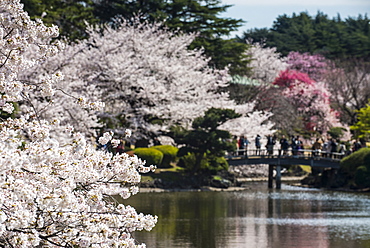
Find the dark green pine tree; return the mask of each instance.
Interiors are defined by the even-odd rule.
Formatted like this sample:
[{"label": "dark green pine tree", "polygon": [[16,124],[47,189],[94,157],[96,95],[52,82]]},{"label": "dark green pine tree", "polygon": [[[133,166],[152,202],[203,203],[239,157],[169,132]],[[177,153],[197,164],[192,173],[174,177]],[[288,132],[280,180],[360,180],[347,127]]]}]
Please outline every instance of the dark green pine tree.
[{"label": "dark green pine tree", "polygon": [[347,54],[351,54],[352,56],[357,58],[362,57],[367,55],[368,61],[370,57],[370,19],[365,16],[360,15],[356,18],[347,18],[345,23],[346,25],[345,29],[347,34],[346,39],[346,44],[345,49]]},{"label": "dark green pine tree", "polygon": [[225,156],[225,151],[235,151],[235,145],[230,140],[232,135],[227,131],[218,129],[219,126],[229,120],[241,116],[233,111],[235,110],[211,108],[205,112],[204,116],[198,117],[193,121],[191,130],[187,130],[181,127],[173,127],[170,135],[174,138],[177,144],[185,144],[178,152],[178,156],[184,156],[190,153],[195,155],[195,164],[194,164],[191,172],[196,173],[200,172],[202,160],[208,156],[221,157]]},{"label": "dark green pine tree", "polygon": [[163,21],[168,16],[164,10],[166,9],[166,2],[162,0],[139,0],[135,1],[129,0],[94,0],[94,15],[99,19],[101,23],[108,23],[112,22],[115,18],[120,17],[127,19],[130,19],[137,16],[140,16],[140,18],[151,22],[160,20]]},{"label": "dark green pine tree", "polygon": [[291,51],[308,52],[312,53],[315,49],[313,37],[314,37],[314,30],[312,24],[312,19],[307,13],[303,12],[298,15],[294,14],[291,18],[286,15],[279,16],[272,26],[273,34],[272,38],[277,41],[276,42],[279,48],[279,50],[283,55],[287,55]]},{"label": "dark green pine tree", "polygon": [[248,67],[249,59],[244,55],[244,51],[247,49],[247,45],[239,45],[236,39],[225,39],[225,37],[229,36],[231,31],[235,31],[242,25],[243,21],[235,19],[217,17],[222,13],[226,12],[231,5],[221,5],[221,1],[217,0],[208,0],[204,1],[190,0],[176,0],[169,4],[167,10],[168,18],[166,25],[174,29],[179,28],[183,31],[188,33],[193,32],[198,32],[199,34],[195,41],[191,44],[190,48],[204,48],[206,56],[211,57],[210,65],[216,68],[222,69],[226,66],[230,65],[230,73],[233,75],[237,74],[242,75],[246,75],[248,72]]},{"label": "dark green pine tree", "polygon": [[286,15],[279,16],[270,29],[258,29],[248,30],[243,33],[242,37],[238,37],[239,42],[245,42],[245,40],[254,40],[256,43],[264,39],[267,47],[276,47],[278,52],[286,55],[291,51],[308,52],[312,54],[316,53],[320,53],[330,59],[335,59],[358,58],[369,60],[370,56],[370,27],[369,23],[370,19],[366,16],[360,15],[356,18],[349,17],[343,21],[339,15],[333,19],[329,19],[328,16],[319,11],[315,17],[310,17],[305,11],[297,15],[295,13],[290,17]]}]

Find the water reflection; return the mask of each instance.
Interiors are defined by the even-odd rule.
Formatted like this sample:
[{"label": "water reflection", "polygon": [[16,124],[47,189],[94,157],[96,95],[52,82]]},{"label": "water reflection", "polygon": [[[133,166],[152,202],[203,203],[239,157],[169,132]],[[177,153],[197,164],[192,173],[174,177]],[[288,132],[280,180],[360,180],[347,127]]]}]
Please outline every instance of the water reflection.
[{"label": "water reflection", "polygon": [[282,191],[268,190],[264,183],[253,183],[248,190],[240,192],[182,192],[160,193],[141,193],[123,202],[134,206],[139,212],[157,214],[159,221],[157,225],[151,232],[137,232],[134,237],[140,242],[146,243],[148,247],[168,248],[175,247],[218,248],[237,247],[256,247],[260,248],[269,247],[327,248],[332,247],[340,248],[357,247],[361,248],[370,247],[370,198],[368,194],[345,193],[303,189],[284,185]]}]

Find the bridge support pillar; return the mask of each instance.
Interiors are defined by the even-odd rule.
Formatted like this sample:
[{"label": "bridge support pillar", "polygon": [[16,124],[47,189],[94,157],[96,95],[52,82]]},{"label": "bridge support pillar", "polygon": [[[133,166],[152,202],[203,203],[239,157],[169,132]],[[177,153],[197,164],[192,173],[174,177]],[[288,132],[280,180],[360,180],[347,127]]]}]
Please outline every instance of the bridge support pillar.
[{"label": "bridge support pillar", "polygon": [[280,164],[276,166],[276,189],[281,189],[281,166]]},{"label": "bridge support pillar", "polygon": [[269,163],[268,170],[268,188],[273,188],[273,173],[274,165],[270,164]]},{"label": "bridge support pillar", "polygon": [[[275,165],[271,164],[269,164],[268,171],[268,188],[273,188],[274,174],[274,169]],[[276,173],[275,177],[276,185],[276,189],[281,189],[281,165],[279,164],[277,165],[276,166]]]}]

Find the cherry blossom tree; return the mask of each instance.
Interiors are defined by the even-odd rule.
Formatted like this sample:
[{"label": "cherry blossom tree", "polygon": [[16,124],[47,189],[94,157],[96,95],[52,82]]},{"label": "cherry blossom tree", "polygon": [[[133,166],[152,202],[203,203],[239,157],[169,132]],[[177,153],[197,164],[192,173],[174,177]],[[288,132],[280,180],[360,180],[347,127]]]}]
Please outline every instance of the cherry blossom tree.
[{"label": "cherry blossom tree", "polygon": [[[56,26],[46,27],[39,21],[31,21],[27,13],[23,11],[19,0],[2,0],[0,4],[0,83],[1,99],[0,108],[4,111],[11,113],[15,102],[30,104],[30,111],[20,117],[3,119],[0,125],[0,158],[1,162],[0,185],[0,246],[5,247],[145,247],[144,243],[139,246],[130,234],[135,231],[144,229],[149,230],[156,224],[156,216],[138,214],[134,208],[115,202],[112,196],[119,195],[124,198],[138,192],[136,185],[140,180],[140,172],[150,171],[154,167],[145,167],[143,162],[137,158],[122,154],[114,156],[106,152],[96,150],[81,133],[74,131],[68,124],[61,128],[59,120],[42,120],[29,100],[35,89],[39,89],[43,98],[52,97],[54,92],[58,90],[55,86],[62,77],[59,73],[46,74],[38,81],[21,81],[20,76],[24,70],[57,53],[60,43],[51,44],[43,42],[59,34]],[[56,129],[63,129],[69,139],[59,139],[50,135]],[[117,144],[116,140],[112,139],[112,133],[107,133],[98,140],[102,144],[110,142]],[[85,107],[95,107],[100,105],[77,98],[78,102]],[[34,57],[25,56],[28,49],[38,49]]]},{"label": "cherry blossom tree", "polygon": [[330,97],[331,95],[327,88],[325,83],[320,82],[316,82],[310,78],[307,74],[292,70],[281,71],[280,76],[272,83],[280,87],[280,92],[294,108],[298,117],[302,120],[303,128],[309,131],[315,131],[317,130],[326,133],[331,127],[336,126],[340,127],[344,126],[339,121],[338,116],[338,112],[331,108],[330,103]]},{"label": "cherry blossom tree", "polygon": [[312,55],[308,53],[290,52],[287,57],[288,68],[291,70],[295,70],[306,74],[313,80],[317,82],[321,82],[323,81],[328,70],[328,67],[331,63],[323,56],[319,54]]},{"label": "cherry blossom tree", "polygon": [[[63,50],[51,58],[45,59],[40,61],[35,65],[23,71],[19,75],[19,79],[24,82],[31,85],[38,85],[38,82],[47,81],[51,83],[46,87],[33,87],[28,94],[24,94],[24,100],[20,105],[20,109],[22,113],[28,113],[34,111],[38,113],[39,118],[49,120],[58,119],[61,126],[72,125],[75,131],[81,132],[90,137],[97,137],[96,131],[101,125],[96,115],[96,111],[102,108],[104,104],[98,102],[100,96],[95,93],[97,91],[94,85],[88,85],[75,74],[75,71],[61,72],[60,67],[68,63],[72,58],[59,56]],[[35,44],[31,44],[30,47],[33,47],[23,56],[32,58],[36,56],[37,48]],[[68,83],[64,80],[65,74],[62,73],[68,73],[66,77],[73,79],[73,84]],[[50,80],[52,77],[58,77],[59,80]],[[55,130],[60,137],[59,131]]]},{"label": "cherry blossom tree", "polygon": [[[306,100],[304,104],[301,100],[301,106],[306,106],[304,111],[307,116],[311,116],[306,124],[307,129],[316,128],[319,126],[328,126],[323,130],[327,130],[331,126],[342,127],[348,131],[349,130],[347,125],[340,122],[344,119],[342,114],[338,109],[338,103],[334,101],[338,98],[338,93],[344,91],[345,85],[343,78],[343,72],[341,73],[335,66],[333,62],[328,60],[323,56],[319,54],[312,55],[308,53],[290,52],[287,57],[287,62],[289,65],[289,70],[282,73],[279,78],[274,82],[275,84],[284,83],[293,84],[293,86],[288,86],[291,91],[294,86],[295,79],[305,83],[305,86],[302,85],[294,90],[296,92],[284,93],[288,95],[293,96],[293,98],[289,97],[291,100],[298,97],[302,99],[309,99],[309,102]],[[342,82],[342,87],[341,88],[334,86],[335,83]],[[288,78],[294,74],[294,79],[290,79]],[[349,137],[349,133],[346,133],[345,137]],[[298,111],[302,112],[302,109],[298,108]],[[302,86],[307,89],[303,91]],[[313,124],[318,122],[322,124]],[[337,91],[333,90],[335,87]]]},{"label": "cherry blossom tree", "polygon": [[252,73],[251,78],[260,81],[261,84],[268,84],[268,85],[274,81],[276,77],[278,77],[280,72],[288,68],[287,59],[281,56],[281,54],[276,51],[276,48],[265,47],[264,43],[253,43],[247,51],[247,55],[251,58],[250,66],[252,69]]},{"label": "cherry blossom tree", "polygon": [[339,123],[338,112],[332,109],[330,99],[331,95],[324,80],[328,72],[328,67],[332,64],[322,56],[318,55],[311,55],[307,53],[302,54],[297,52],[292,52],[285,58],[280,55],[274,48],[266,48],[261,44],[257,43],[252,45],[248,52],[251,59],[252,73],[251,77],[261,82],[258,87],[259,91],[256,95],[257,109],[270,111],[274,114],[271,120],[276,123],[276,128],[284,130],[289,133],[294,133],[297,128],[309,131],[317,130],[325,132],[332,126],[344,126]]},{"label": "cherry blossom tree", "polygon": [[[266,143],[266,136],[273,135],[276,131],[275,127],[275,123],[270,120],[273,115],[271,112],[259,111],[250,111],[249,114],[242,117],[230,120],[221,125],[220,125],[219,129],[228,130],[232,135],[240,137],[242,135],[247,138],[250,142],[249,148],[253,149],[255,145],[254,138],[259,134],[262,138],[260,143]],[[254,104],[251,104],[251,108],[254,109]]]},{"label": "cherry blossom tree", "polygon": [[296,111],[293,106],[289,103],[287,98],[281,94],[281,89],[279,89],[277,85],[272,84],[282,71],[285,71],[288,67],[287,58],[281,56],[276,50],[276,48],[265,47],[263,43],[253,43],[249,40],[250,47],[247,52],[247,54],[251,59],[251,74],[249,80],[236,78],[234,76],[232,83],[233,86],[239,90],[233,95],[237,95],[241,92],[240,88],[245,85],[244,81],[247,81],[248,93],[252,95],[248,98],[254,100],[256,104],[254,108],[262,112],[259,113],[275,113],[268,118],[275,123],[275,129],[284,130],[290,133],[294,133],[294,126],[300,125],[300,120],[297,118]]},{"label": "cherry blossom tree", "polygon": [[[59,71],[65,76],[60,84],[71,90],[71,95],[81,95],[90,101],[101,98],[105,105],[105,109],[97,114],[108,124],[104,128],[112,130],[119,134],[128,127],[134,131],[135,138],[146,137],[167,131],[171,125],[178,124],[189,128],[191,122],[211,107],[237,109],[245,117],[254,110],[247,104],[238,106],[227,94],[221,92],[220,88],[227,87],[230,77],[227,70],[217,70],[208,66],[209,59],[205,57],[202,50],[189,50],[188,47],[197,34],[184,34],[163,29],[160,24],[150,24],[124,20],[120,20],[115,29],[108,26],[88,29],[90,38],[77,44],[68,45],[56,58],[51,58],[38,69],[33,69],[38,72],[26,77],[31,81],[37,79],[40,72]],[[49,110],[49,118],[59,111]],[[86,126],[93,127],[97,123],[92,121]],[[71,106],[64,105],[66,112]],[[57,102],[65,103],[63,99]]]}]

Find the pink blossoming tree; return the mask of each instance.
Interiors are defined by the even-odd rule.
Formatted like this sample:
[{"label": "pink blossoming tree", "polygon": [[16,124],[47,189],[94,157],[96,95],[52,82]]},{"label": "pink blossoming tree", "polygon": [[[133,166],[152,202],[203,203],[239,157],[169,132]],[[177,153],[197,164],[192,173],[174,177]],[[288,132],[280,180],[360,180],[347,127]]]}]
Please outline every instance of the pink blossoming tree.
[{"label": "pink blossoming tree", "polygon": [[328,67],[331,63],[327,60],[321,55],[317,54],[316,55],[312,55],[308,53],[290,52],[287,57],[287,62],[289,66],[288,68],[291,70],[295,70],[306,74],[313,80],[317,82],[322,81],[323,81],[326,73],[328,69]]},{"label": "pink blossoming tree", "polygon": [[298,116],[302,119],[304,127],[307,131],[318,130],[326,133],[332,126],[342,126],[339,121],[337,112],[330,107],[330,93],[326,87],[325,83],[320,82],[316,82],[309,77],[306,73],[291,70],[281,71],[280,76],[272,84],[279,86],[281,93],[294,108]]},{"label": "pink blossoming tree", "polygon": [[339,123],[338,112],[332,109],[330,100],[331,95],[324,80],[328,72],[328,66],[332,64],[322,56],[318,55],[311,55],[307,53],[302,54],[297,52],[292,52],[285,58],[281,57],[274,48],[265,48],[262,44],[252,44],[248,54],[252,59],[251,63],[252,69],[251,78],[256,79],[261,83],[257,87],[259,90],[257,100],[257,109],[270,111],[274,114],[271,120],[275,122],[278,129],[282,129],[290,133],[294,133],[297,128],[308,131],[318,130],[325,132],[332,126],[343,126]]}]

